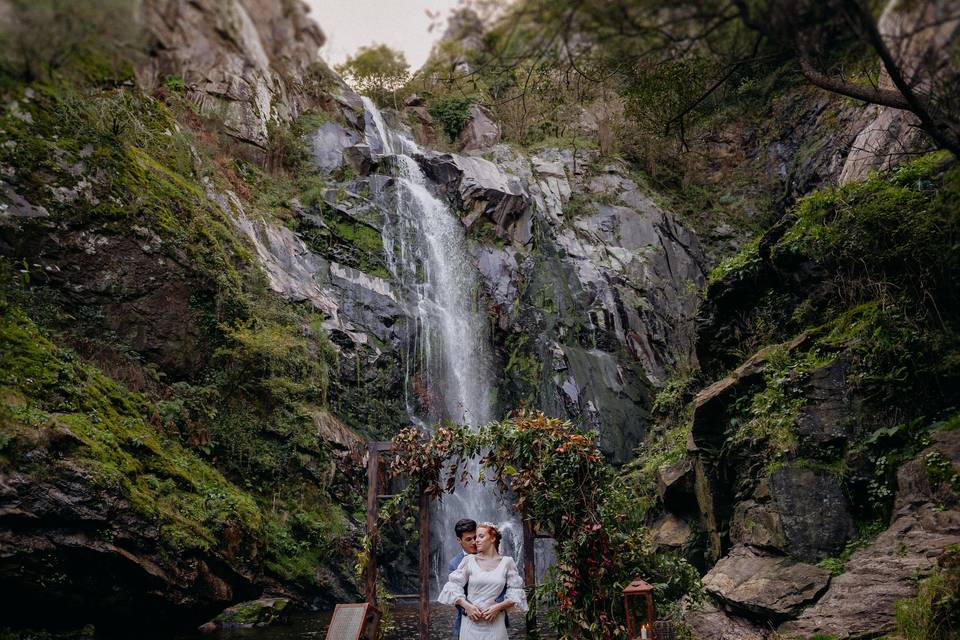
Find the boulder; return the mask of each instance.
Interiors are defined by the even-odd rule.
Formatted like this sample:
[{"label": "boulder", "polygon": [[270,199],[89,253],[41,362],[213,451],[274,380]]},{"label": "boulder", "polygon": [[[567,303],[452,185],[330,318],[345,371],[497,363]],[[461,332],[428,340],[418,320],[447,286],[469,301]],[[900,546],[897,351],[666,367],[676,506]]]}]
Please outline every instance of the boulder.
[{"label": "boulder", "polygon": [[274,598],[266,597],[258,599],[239,603],[224,610],[212,620],[199,628],[203,632],[210,632],[222,629],[246,629],[263,627],[286,621],[291,609],[291,601],[286,598]]},{"label": "boulder", "polygon": [[713,602],[708,600],[698,604],[686,601],[682,606],[682,620],[692,633],[693,638],[700,640],[764,640],[769,636],[765,628],[743,617],[727,611]]},{"label": "boulder", "polygon": [[672,514],[667,514],[651,525],[650,530],[654,546],[659,550],[674,551],[680,550],[690,542],[693,535],[693,530],[689,523]]},{"label": "boulder", "polygon": [[433,119],[426,106],[422,98],[415,93],[407,98],[404,103],[404,110],[407,116],[407,120],[412,122],[412,127],[416,142],[421,145],[429,147],[435,146],[437,142],[436,132]]},{"label": "boulder", "polygon": [[425,172],[442,190],[454,199],[456,205],[462,212],[465,226],[471,227],[482,215],[494,223],[499,234],[506,237],[508,227],[530,204],[530,198],[524,185],[518,178],[502,171],[493,163],[483,158],[450,154],[443,154],[419,159]]},{"label": "boulder", "polygon": [[856,528],[850,512],[850,505],[836,476],[825,471],[787,465],[777,468],[769,477],[769,490],[773,509],[779,522],[785,542],[784,551],[795,558],[811,561],[818,561],[843,549],[846,542],[856,535]]},{"label": "boulder", "polygon": [[344,160],[346,149],[358,141],[359,136],[353,130],[348,130],[333,122],[328,122],[323,124],[309,136],[311,154],[316,167],[324,173],[328,173],[340,167]]},{"label": "boulder", "polygon": [[838,453],[848,438],[853,416],[853,409],[846,377],[849,366],[845,359],[839,359],[811,371],[805,390],[806,403],[802,408],[796,422],[795,429],[803,452],[813,457],[824,459],[830,450]]},{"label": "boulder", "polygon": [[733,399],[742,393],[744,388],[760,381],[768,358],[774,353],[785,347],[790,352],[802,346],[807,341],[807,334],[803,333],[786,343],[766,347],[757,352],[728,375],[700,391],[693,400],[693,413],[691,433],[691,439],[694,449],[702,447],[717,448],[722,444],[726,436],[726,418],[728,406]]},{"label": "boulder", "polygon": [[660,467],[657,471],[657,490],[665,508],[672,513],[683,514],[697,510],[697,503],[695,489],[695,474],[692,462],[688,459],[684,459],[678,462]]},{"label": "boulder", "polygon": [[824,471],[786,465],[777,468],[768,479],[760,482],[751,499],[737,502],[730,526],[730,539],[733,544],[743,544],[770,549],[807,561],[818,561],[840,551],[848,540],[856,535],[856,528],[851,515],[848,501],[836,477]]},{"label": "boulder", "polygon": [[720,560],[703,578],[704,588],[731,608],[755,616],[771,620],[782,620],[794,617],[806,606],[814,602],[827,587],[830,581],[830,573],[816,566],[795,562],[788,557],[769,554],[744,545],[738,545],[725,557]]},{"label": "boulder", "polygon": [[845,564],[843,573],[832,580],[829,588],[814,606],[808,608],[795,620],[781,626],[779,630],[786,638],[806,638],[814,634],[832,635],[838,638],[872,637],[894,632],[896,625],[894,614],[896,601],[916,596],[918,578],[922,578],[932,571],[938,559],[949,546],[960,544],[960,496],[946,483],[932,487],[924,463],[928,455],[937,452],[956,467],[960,469],[960,431],[934,433],[934,444],[898,470],[898,489],[891,526],[870,545],[854,553]]},{"label": "boulder", "polygon": [[478,104],[471,105],[467,121],[458,139],[458,146],[461,151],[472,151],[492,147],[500,142],[501,132],[499,125],[495,122],[493,114],[486,108]]},{"label": "boulder", "polygon": [[[759,548],[775,549],[783,552],[787,546],[778,511],[771,505],[768,491],[758,491],[763,497],[755,494],[755,499],[741,501],[736,504],[730,524],[730,540],[732,544],[744,544]],[[766,488],[766,482],[762,486]]]},{"label": "boulder", "polygon": [[357,174],[361,176],[368,176],[377,167],[377,162],[369,145],[367,144],[358,144],[350,146],[344,147],[342,151],[343,158],[351,169]]}]

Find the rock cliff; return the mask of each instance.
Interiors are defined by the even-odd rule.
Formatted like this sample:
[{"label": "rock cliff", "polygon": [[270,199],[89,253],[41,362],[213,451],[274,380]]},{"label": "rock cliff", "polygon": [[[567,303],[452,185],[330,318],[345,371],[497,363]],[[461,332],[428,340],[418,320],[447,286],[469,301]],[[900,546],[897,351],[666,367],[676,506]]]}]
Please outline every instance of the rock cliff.
[{"label": "rock cliff", "polygon": [[[139,617],[196,622],[239,600],[265,595],[290,597],[303,607],[355,597],[352,571],[362,539],[363,442],[388,438],[434,401],[429,383],[418,376],[418,315],[405,304],[386,231],[400,195],[380,116],[399,145],[434,126],[421,100],[412,97],[402,112],[375,112],[326,68],[317,51],[324,38],[300,2],[145,0],[141,19],[148,45],[129,61],[135,73],[69,68],[43,81],[4,74],[0,145],[0,336],[0,587],[19,596],[3,604],[28,616],[55,605],[68,623],[122,623]],[[655,546],[700,567],[710,601],[688,606],[685,621],[704,637],[764,637],[772,626],[787,635],[888,633],[893,629],[893,608],[960,538],[957,520],[956,339],[956,218],[957,168],[939,155],[864,181],[867,169],[890,166],[889,154],[864,151],[882,121],[909,121],[805,91],[778,97],[774,143],[766,122],[708,143],[711,180],[754,169],[787,215],[748,244],[718,220],[702,235],[635,167],[600,150],[552,143],[525,149],[505,143],[489,109],[472,104],[454,151],[405,145],[435,193],[460,217],[479,286],[471,297],[489,322],[497,414],[524,404],[596,429],[603,454],[637,482]],[[902,54],[923,58],[955,35],[956,21],[945,21]],[[386,572],[390,587],[411,592],[402,560]],[[459,23],[448,35],[481,47],[479,34]],[[887,8],[882,25],[900,29],[904,15]]]}]

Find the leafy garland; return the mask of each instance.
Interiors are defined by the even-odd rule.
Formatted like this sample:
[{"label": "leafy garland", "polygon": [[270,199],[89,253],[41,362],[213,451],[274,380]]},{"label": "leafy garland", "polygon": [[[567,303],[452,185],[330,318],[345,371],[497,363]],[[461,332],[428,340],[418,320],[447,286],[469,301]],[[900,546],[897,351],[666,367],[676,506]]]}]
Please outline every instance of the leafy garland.
[{"label": "leafy garland", "polygon": [[695,569],[684,560],[670,554],[654,553],[644,525],[642,504],[603,457],[596,445],[596,433],[579,430],[570,423],[547,417],[542,413],[520,410],[506,421],[490,423],[476,430],[461,426],[441,426],[429,437],[417,428],[404,429],[393,440],[392,473],[408,475],[410,486],[422,486],[427,494],[441,500],[444,493],[453,493],[457,484],[477,480],[469,477],[466,462],[479,455],[482,476],[489,472],[501,491],[514,497],[514,507],[556,542],[557,562],[548,581],[531,596],[532,604],[555,598],[557,605],[546,612],[547,621],[565,638],[609,639],[626,637],[621,589],[639,574],[654,586],[659,606],[676,602],[685,594],[699,595],[699,578]]}]

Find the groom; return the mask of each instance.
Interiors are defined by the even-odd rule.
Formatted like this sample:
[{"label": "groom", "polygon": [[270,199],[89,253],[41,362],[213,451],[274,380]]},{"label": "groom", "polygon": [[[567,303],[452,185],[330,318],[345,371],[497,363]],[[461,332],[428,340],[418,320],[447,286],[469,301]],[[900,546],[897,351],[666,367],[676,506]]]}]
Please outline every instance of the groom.
[{"label": "groom", "polygon": [[[461,547],[461,551],[452,558],[448,564],[448,573],[451,573],[457,569],[466,554],[473,554],[477,553],[476,536],[477,523],[473,519],[465,518],[458,521],[454,528],[458,543]],[[457,614],[453,629],[453,639],[459,638],[464,612],[463,607],[457,606]],[[506,585],[496,601],[503,602],[506,590]],[[505,623],[509,628],[509,620],[505,613]],[[468,584],[464,589],[467,596]]]}]

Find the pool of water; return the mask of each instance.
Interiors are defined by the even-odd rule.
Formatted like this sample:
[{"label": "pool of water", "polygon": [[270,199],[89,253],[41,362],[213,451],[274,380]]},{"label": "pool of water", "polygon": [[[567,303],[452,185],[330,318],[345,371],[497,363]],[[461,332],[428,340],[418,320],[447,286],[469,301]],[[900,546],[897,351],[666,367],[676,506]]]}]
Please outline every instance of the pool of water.
[{"label": "pool of water", "polygon": [[[325,640],[332,613],[327,612],[299,614],[292,616],[288,624],[258,629],[251,629],[220,631],[210,634],[195,633],[176,635],[173,640]],[[417,636],[418,610],[416,604],[395,604],[394,609],[395,626],[387,636],[387,640],[415,640]],[[430,640],[450,640],[452,633],[454,608],[446,605],[432,604],[430,616]],[[524,637],[524,617],[520,614],[514,614],[508,635],[511,640],[518,640]],[[545,639],[551,637],[544,634]]]}]

